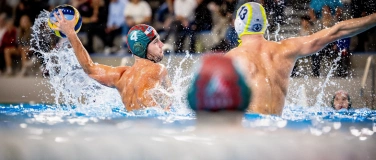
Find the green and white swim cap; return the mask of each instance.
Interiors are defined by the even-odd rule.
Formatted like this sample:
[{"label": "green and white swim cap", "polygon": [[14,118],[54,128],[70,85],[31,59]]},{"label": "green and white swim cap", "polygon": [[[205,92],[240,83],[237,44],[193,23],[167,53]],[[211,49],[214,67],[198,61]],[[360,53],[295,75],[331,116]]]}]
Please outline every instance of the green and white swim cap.
[{"label": "green and white swim cap", "polygon": [[249,2],[244,4],[237,10],[235,22],[234,23],[235,29],[239,37],[239,38],[244,35],[259,34],[264,34],[267,27],[267,19],[264,7],[258,3],[253,2]]},{"label": "green and white swim cap", "polygon": [[133,26],[129,31],[127,37],[127,41],[128,47],[134,55],[135,55],[141,58],[146,58],[146,56],[147,48],[150,42],[154,40],[154,38],[156,38],[158,34],[155,29],[151,26],[144,24],[140,24]]}]

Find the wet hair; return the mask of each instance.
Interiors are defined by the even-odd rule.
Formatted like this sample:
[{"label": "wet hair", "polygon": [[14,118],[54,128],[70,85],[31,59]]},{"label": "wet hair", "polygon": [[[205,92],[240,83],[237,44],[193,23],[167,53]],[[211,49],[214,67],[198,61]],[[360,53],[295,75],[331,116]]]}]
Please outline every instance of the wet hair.
[{"label": "wet hair", "polygon": [[[351,109],[352,107],[352,102],[349,94],[347,94],[348,104],[348,108],[346,109]],[[334,102],[336,95],[337,94],[334,94],[331,102],[331,107],[335,109]]]}]

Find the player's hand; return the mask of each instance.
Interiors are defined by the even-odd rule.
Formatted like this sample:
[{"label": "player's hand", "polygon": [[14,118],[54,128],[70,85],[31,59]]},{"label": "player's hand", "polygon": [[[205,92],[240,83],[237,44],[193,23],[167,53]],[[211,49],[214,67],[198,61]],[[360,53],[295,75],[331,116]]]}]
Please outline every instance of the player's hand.
[{"label": "player's hand", "polygon": [[75,14],[75,17],[71,20],[67,20],[64,16],[60,8],[58,11],[59,12],[59,16],[55,13],[54,12],[54,16],[56,19],[58,21],[53,24],[57,26],[56,30],[62,31],[64,34],[68,35],[74,33],[75,33],[74,26],[75,28],[75,19],[79,17],[76,17],[79,15]]}]

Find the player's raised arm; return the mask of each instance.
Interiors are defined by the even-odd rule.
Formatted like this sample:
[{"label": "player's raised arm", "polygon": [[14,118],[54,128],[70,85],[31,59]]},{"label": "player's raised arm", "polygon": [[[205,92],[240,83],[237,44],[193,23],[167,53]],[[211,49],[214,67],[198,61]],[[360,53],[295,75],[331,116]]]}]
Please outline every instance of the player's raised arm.
[{"label": "player's raised arm", "polygon": [[308,36],[292,38],[284,40],[281,43],[287,48],[288,48],[287,52],[288,52],[290,56],[306,56],[317,52],[326,46],[327,44],[340,39],[350,37],[356,35],[369,29],[376,26],[376,13],[365,17],[347,20],[339,23],[330,28],[324,29],[318,32]]},{"label": "player's raised arm", "polygon": [[[109,87],[113,87],[115,83],[119,80],[121,76],[128,67],[112,67],[104,65],[94,63],[86,50],[79,39],[75,31],[74,26],[76,25],[76,21],[72,20],[67,20],[61,10],[59,8],[59,17],[55,12],[54,15],[57,21],[54,25],[58,26],[56,30],[62,31],[66,35],[72,46],[74,50],[76,56],[80,64],[85,72],[92,78],[96,80],[100,83]],[[75,14],[76,17],[80,15]]]}]

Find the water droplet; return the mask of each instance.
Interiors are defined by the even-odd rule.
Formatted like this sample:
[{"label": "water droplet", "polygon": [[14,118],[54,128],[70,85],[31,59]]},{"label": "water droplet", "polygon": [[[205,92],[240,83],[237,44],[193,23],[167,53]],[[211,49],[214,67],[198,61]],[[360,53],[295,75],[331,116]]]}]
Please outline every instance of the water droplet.
[{"label": "water droplet", "polygon": [[354,128],[351,128],[350,131],[352,135],[356,136],[360,136],[361,134],[361,133],[358,129]]},{"label": "water droplet", "polygon": [[367,139],[368,138],[364,136],[360,136],[359,139],[359,140],[363,141]]},{"label": "water droplet", "polygon": [[21,123],[20,126],[22,128],[27,128],[27,124],[23,123]]},{"label": "water droplet", "polygon": [[333,128],[337,130],[341,128],[341,122],[334,122],[333,124]]},{"label": "water droplet", "polygon": [[68,139],[63,137],[56,137],[55,139],[55,143],[56,142],[60,143],[68,141]]}]

